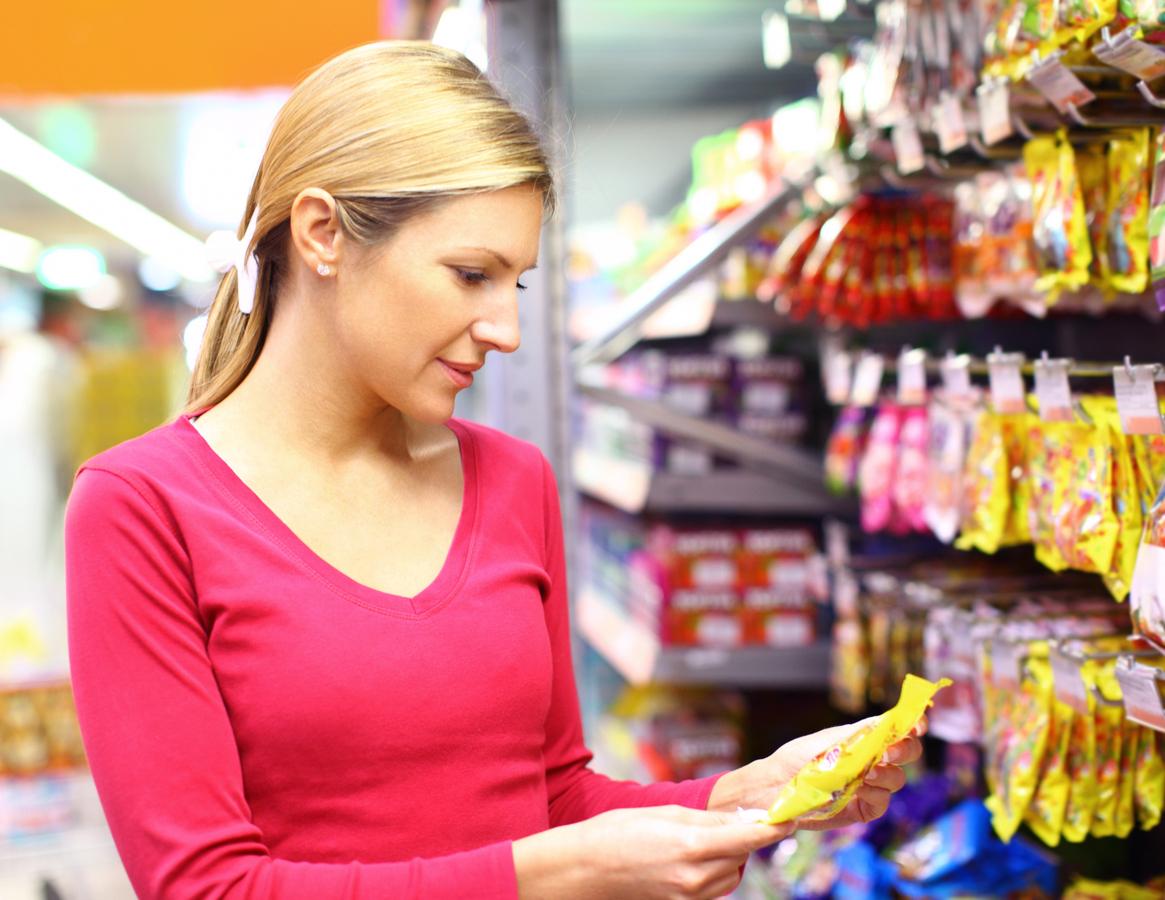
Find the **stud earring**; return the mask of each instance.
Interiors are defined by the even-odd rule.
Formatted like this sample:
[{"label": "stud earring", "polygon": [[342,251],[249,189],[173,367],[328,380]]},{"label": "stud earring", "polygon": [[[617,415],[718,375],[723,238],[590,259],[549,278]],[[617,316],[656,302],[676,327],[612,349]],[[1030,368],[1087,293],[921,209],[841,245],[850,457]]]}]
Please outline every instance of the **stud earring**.
[{"label": "stud earring", "polygon": [[320,263],[317,267],[317,271],[320,276],[326,277],[330,275],[332,270],[328,264],[324,263]]}]

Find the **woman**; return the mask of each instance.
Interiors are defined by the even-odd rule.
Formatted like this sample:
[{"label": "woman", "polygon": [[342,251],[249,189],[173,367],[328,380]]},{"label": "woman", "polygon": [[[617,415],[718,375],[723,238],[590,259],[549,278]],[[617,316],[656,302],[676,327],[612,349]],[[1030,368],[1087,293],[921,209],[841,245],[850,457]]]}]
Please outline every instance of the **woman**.
[{"label": "woman", "polygon": [[[764,807],[801,763],[837,737],[814,735],[716,780],[646,786],[613,782],[588,770],[570,659],[562,535],[554,476],[535,448],[489,429],[452,419],[455,398],[490,352],[516,350],[519,278],[536,260],[542,214],[552,201],[552,179],[532,129],[462,56],[423,43],[381,43],[346,52],[307,77],[281,110],[247,204],[245,237],[214,301],[186,412],[174,422],[94,458],[78,473],[67,521],[70,654],[78,713],[99,795],[134,888],[147,898],[716,897],[733,889],[747,854],[792,830],[737,821],[736,807]],[[904,776],[896,765],[881,766],[839,822],[878,816]],[[914,738],[895,748],[890,763],[909,763],[920,751]]]}]

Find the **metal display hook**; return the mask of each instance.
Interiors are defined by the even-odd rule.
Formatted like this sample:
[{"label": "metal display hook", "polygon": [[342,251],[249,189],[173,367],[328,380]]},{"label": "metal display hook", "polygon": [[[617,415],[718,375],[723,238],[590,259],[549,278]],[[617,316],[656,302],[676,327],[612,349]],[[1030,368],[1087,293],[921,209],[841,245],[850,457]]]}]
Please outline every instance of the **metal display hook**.
[{"label": "metal display hook", "polygon": [[1065,113],[1076,124],[1086,128],[1116,128],[1153,127],[1165,124],[1165,118],[1148,119],[1142,118],[1093,117],[1082,114],[1074,103],[1067,103]]}]

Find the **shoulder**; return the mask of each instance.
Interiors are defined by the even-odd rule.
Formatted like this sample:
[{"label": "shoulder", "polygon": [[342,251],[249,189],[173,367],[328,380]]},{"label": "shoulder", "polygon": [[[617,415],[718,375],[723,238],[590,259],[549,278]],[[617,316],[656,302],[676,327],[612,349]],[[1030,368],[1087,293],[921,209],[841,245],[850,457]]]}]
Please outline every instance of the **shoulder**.
[{"label": "shoulder", "polygon": [[483,477],[491,474],[518,473],[524,478],[536,474],[540,476],[550,467],[544,455],[535,444],[512,436],[489,426],[461,419],[453,419],[448,423],[455,432],[470,438],[478,464],[481,468]]}]

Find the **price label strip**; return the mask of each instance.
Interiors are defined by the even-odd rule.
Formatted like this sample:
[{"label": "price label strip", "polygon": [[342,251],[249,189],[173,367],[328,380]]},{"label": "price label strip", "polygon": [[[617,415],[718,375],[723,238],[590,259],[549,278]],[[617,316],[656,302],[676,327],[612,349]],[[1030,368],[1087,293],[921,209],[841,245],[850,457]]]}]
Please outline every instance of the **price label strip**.
[{"label": "price label strip", "polygon": [[1068,375],[1072,361],[1064,359],[1042,359],[1035,362],[1035,390],[1039,405],[1039,415],[1044,422],[1071,422],[1075,419]]},{"label": "price label strip", "polygon": [[940,149],[943,154],[949,154],[967,145],[968,141],[966,121],[960,98],[952,92],[943,91],[940,102],[935,111],[935,129],[939,139]]},{"label": "price label strip", "polygon": [[898,402],[903,405],[925,405],[927,397],[926,351],[919,349],[908,349],[901,353],[898,363]]},{"label": "price label strip", "polygon": [[997,352],[987,356],[992,403],[996,412],[1004,414],[1020,414],[1026,411],[1026,391],[1022,373],[1022,369],[1025,359],[1022,354],[1006,354]]},{"label": "price label strip", "polygon": [[1121,688],[1127,718],[1157,731],[1165,731],[1165,712],[1158,687],[1157,671],[1151,667],[1140,665],[1129,659],[1122,659],[1117,664],[1116,675]]},{"label": "price label strip", "polygon": [[853,406],[868,407],[872,406],[877,402],[882,385],[885,364],[883,358],[878,354],[866,352],[860,358],[853,379],[853,383],[850,401]]},{"label": "price label strip", "polygon": [[1006,81],[998,81],[981,84],[976,92],[980,118],[980,130],[985,144],[993,145],[1013,135],[1013,126],[1010,110],[1010,90]]},{"label": "price label strip", "polygon": [[1080,107],[1096,99],[1096,95],[1075,75],[1061,62],[1058,55],[1054,55],[1037,64],[1028,74],[1027,79],[1060,113],[1067,113],[1070,106]]},{"label": "price label strip", "polygon": [[1080,673],[1079,664],[1072,658],[1064,654],[1054,646],[1049,655],[1053,674],[1053,684],[1056,697],[1080,714],[1089,715],[1090,713],[1086,687]]},{"label": "price label strip", "polygon": [[1157,366],[1153,365],[1117,366],[1113,369],[1114,390],[1124,432],[1129,435],[1165,435],[1165,424],[1162,420],[1156,386]]},{"label": "price label strip", "polygon": [[970,369],[970,358],[965,355],[949,356],[942,361],[941,372],[945,391],[951,398],[965,398],[971,394]]},{"label": "price label strip", "polygon": [[891,134],[891,138],[898,170],[903,175],[913,174],[922,170],[925,165],[925,155],[918,128],[913,119],[907,116],[894,125]]}]

